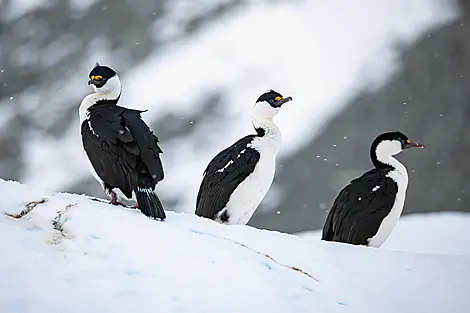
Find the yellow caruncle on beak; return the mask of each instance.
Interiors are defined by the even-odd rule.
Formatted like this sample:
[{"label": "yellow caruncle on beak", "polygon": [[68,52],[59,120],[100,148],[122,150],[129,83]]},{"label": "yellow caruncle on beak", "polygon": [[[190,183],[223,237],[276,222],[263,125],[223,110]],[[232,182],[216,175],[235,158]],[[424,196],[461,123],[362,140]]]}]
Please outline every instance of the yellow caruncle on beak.
[{"label": "yellow caruncle on beak", "polygon": [[94,76],[94,79],[96,80],[100,80],[103,78],[101,77],[103,76],[98,75]]},{"label": "yellow caruncle on beak", "polygon": [[273,99],[276,101],[278,101],[282,99],[282,97],[278,96]]},{"label": "yellow caruncle on beak", "polygon": [[409,144],[412,142],[409,140],[407,140],[406,143]]},{"label": "yellow caruncle on beak", "polygon": [[92,80],[94,80],[95,76],[93,75],[89,78]]}]

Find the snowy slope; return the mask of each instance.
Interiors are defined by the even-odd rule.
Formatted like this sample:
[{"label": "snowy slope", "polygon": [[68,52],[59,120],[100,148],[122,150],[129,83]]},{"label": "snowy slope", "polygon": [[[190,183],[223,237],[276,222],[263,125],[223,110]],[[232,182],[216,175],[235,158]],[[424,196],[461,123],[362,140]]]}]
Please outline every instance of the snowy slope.
[{"label": "snowy slope", "polygon": [[[170,212],[166,223],[151,221],[135,210],[109,206],[82,196],[66,194],[47,194],[17,183],[0,181],[3,196],[0,200],[0,245],[4,253],[0,259],[0,312],[12,313],[61,312],[140,312],[236,313],[243,312],[329,312],[393,313],[440,312],[467,313],[470,302],[468,295],[468,282],[470,278],[470,256],[460,256],[416,254],[306,240],[292,235],[260,230],[245,226],[223,226],[195,216]],[[25,209],[25,204],[39,199],[44,203],[29,204],[30,212],[22,216],[10,217]]]},{"label": "snowy slope", "polygon": [[[194,103],[212,91],[222,92],[224,101],[218,120],[207,118],[198,125],[190,135],[170,140],[162,137],[163,159],[167,176],[159,187],[165,201],[165,194],[174,199],[182,199],[180,206],[171,209],[178,211],[193,211],[195,199],[204,168],[213,156],[242,136],[253,132],[250,117],[252,106],[259,95],[269,88],[273,88],[284,94],[293,96],[294,101],[283,109],[277,118],[285,140],[280,155],[293,153],[315,135],[329,118],[344,106],[351,97],[364,88],[376,88],[388,80],[400,67],[398,46],[407,46],[431,29],[456,18],[455,1],[427,0],[418,1],[400,0],[364,0],[359,2],[318,0],[300,1],[248,2],[244,8],[235,10],[217,23],[209,25],[195,36],[169,44],[127,73],[120,73],[123,79],[122,105],[150,109],[143,117],[149,122],[169,114],[182,118],[202,109]],[[31,134],[30,141],[24,143],[25,155],[35,156],[28,159],[22,182],[56,190],[63,190],[79,179],[89,177],[86,158],[80,153],[81,143],[78,135],[78,119],[70,122],[70,131],[62,138],[44,139],[41,134]],[[174,1],[174,7],[168,8],[168,20],[155,26],[154,32],[178,33],[177,22],[180,14],[204,9],[209,0],[192,6],[190,1]],[[85,90],[86,78],[76,76],[76,91]],[[100,62],[118,68],[119,64],[102,58]],[[90,65],[85,65],[80,74],[86,75]]]},{"label": "snowy slope", "polygon": [[[448,212],[436,212],[438,213],[417,214],[401,216],[394,230],[382,247],[389,250],[402,251],[420,253],[443,254],[465,255],[470,256],[470,234],[468,231],[470,228],[470,213]],[[297,236],[308,240],[317,241],[321,236],[321,230],[298,233]]]}]

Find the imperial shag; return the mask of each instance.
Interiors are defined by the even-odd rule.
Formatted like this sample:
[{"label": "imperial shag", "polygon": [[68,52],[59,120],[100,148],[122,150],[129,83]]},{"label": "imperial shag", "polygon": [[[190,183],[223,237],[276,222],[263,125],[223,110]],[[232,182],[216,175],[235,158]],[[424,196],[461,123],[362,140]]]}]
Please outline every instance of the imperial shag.
[{"label": "imperial shag", "polygon": [[275,161],[282,141],[281,132],[273,120],[280,110],[282,105],[292,100],[292,97],[284,97],[277,92],[270,90],[259,97],[254,106],[252,116],[252,122],[257,134],[245,136],[215,156],[210,162],[205,170],[203,179],[198,192],[196,204],[196,214],[225,224],[246,224],[249,220],[265,196],[272,183],[275,172]]},{"label": "imperial shag", "polygon": [[367,172],[360,177],[351,181],[338,195],[329,213],[323,228],[322,239],[328,241],[333,241],[365,246],[380,247],[391,233],[403,210],[408,182],[408,176],[406,167],[393,157],[405,149],[416,147],[425,148],[422,144],[411,142],[402,132],[389,132],[379,135],[373,142],[370,149],[370,157],[375,168]]},{"label": "imperial shag", "polygon": [[121,84],[118,76],[114,70],[106,66],[101,66],[97,63],[90,73],[88,84],[92,86],[95,92],[85,97],[82,102],[79,109],[81,133],[83,146],[90,162],[90,170],[92,174],[101,184],[104,189],[111,197],[111,204],[119,204],[117,195],[130,199],[136,199],[136,207],[149,217],[161,220],[165,219],[165,213],[159,199],[154,190],[158,182],[164,179],[164,172],[160,156],[161,150],[158,144],[158,139],[142,119],[141,115],[142,111],[125,108],[117,105],[121,94]]}]

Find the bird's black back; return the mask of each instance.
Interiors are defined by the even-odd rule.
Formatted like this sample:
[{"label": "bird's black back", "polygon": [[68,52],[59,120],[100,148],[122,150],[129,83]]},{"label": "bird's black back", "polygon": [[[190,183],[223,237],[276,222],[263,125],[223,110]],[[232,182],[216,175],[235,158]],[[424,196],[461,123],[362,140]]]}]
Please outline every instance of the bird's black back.
[{"label": "bird's black back", "polygon": [[89,108],[89,119],[84,121],[81,126],[82,140],[85,150],[95,171],[109,189],[119,188],[128,198],[132,198],[132,190],[137,187],[152,188],[165,177],[159,154],[163,152],[158,145],[158,139],[141,118],[141,111],[124,108],[115,105],[116,101],[101,101]]},{"label": "bird's black back", "polygon": [[387,168],[380,169],[372,169],[353,181],[342,190],[337,197],[329,213],[324,226],[322,236],[322,240],[343,242],[353,244],[364,245],[368,245],[368,239],[374,236],[377,232],[383,220],[390,212],[394,204],[396,195],[398,191],[398,187],[395,181],[386,176],[392,169]]},{"label": "bird's black back", "polygon": [[[258,151],[249,146],[258,135],[248,135],[238,141],[215,156],[208,165],[204,173],[204,176],[199,189],[196,202],[196,214],[202,216],[213,219],[217,213],[221,211],[227,204],[231,195],[241,182],[242,182],[253,172],[261,156]],[[227,166],[230,161],[234,162]],[[225,167],[224,171],[219,171]],[[230,218],[226,215],[225,219]]]}]

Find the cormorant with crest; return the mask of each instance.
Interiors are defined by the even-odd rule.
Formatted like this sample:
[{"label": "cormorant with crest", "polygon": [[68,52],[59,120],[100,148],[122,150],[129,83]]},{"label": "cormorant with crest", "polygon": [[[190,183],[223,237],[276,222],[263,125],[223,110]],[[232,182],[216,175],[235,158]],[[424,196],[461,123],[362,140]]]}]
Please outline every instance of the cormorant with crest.
[{"label": "cormorant with crest", "polygon": [[257,134],[245,136],[219,153],[211,160],[206,169],[198,192],[196,204],[196,214],[225,224],[246,224],[249,220],[265,196],[271,185],[275,174],[275,160],[280,148],[282,141],[280,130],[273,120],[280,110],[281,106],[293,99],[289,97],[284,97],[273,89],[259,97],[254,106],[252,116],[252,122]]},{"label": "cormorant with crest", "polygon": [[160,156],[162,152],[158,144],[159,140],[141,117],[142,111],[125,108],[117,105],[121,94],[121,83],[117,74],[114,70],[106,66],[102,66],[97,63],[89,74],[88,84],[92,86],[95,92],[85,97],[82,102],[79,109],[81,133],[83,146],[90,162],[90,170],[92,174],[100,183],[104,189],[111,197],[110,204],[119,204],[118,196],[137,200],[136,206],[147,216],[156,219],[164,220],[166,216],[160,200],[154,190],[156,186],[164,177],[164,172]]}]

